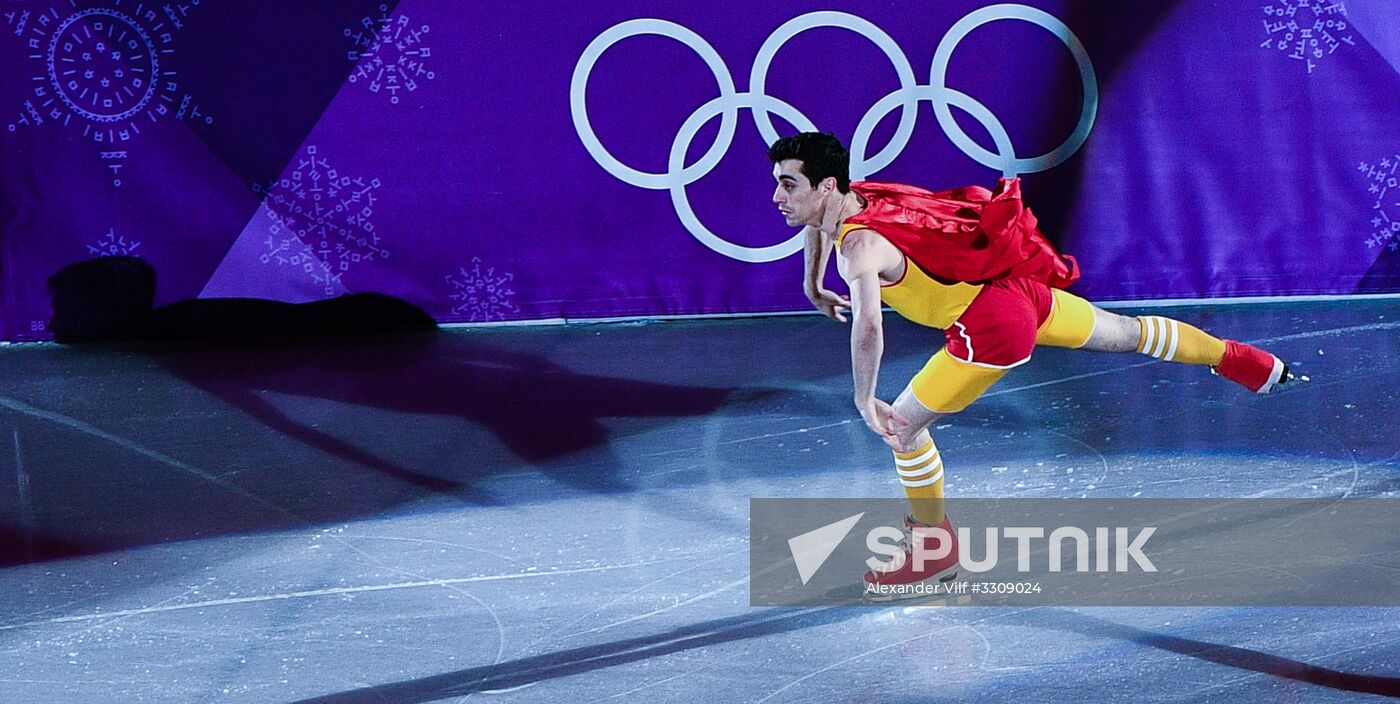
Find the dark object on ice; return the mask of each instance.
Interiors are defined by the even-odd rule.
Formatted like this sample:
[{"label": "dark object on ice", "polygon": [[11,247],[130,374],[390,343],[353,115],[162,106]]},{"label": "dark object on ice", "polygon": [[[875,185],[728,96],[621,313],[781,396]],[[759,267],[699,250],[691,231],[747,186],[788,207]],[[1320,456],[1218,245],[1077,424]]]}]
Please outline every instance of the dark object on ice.
[{"label": "dark object on ice", "polygon": [[133,340],[228,340],[252,338],[367,334],[434,330],[437,326],[432,317],[414,305],[388,295],[376,293],[347,294],[333,299],[297,304],[254,298],[223,298],[183,300],[155,309],[156,272],[145,260],[130,256],[111,256],[86,261],[66,266],[47,280],[54,313],[50,328],[59,343],[76,343]]}]

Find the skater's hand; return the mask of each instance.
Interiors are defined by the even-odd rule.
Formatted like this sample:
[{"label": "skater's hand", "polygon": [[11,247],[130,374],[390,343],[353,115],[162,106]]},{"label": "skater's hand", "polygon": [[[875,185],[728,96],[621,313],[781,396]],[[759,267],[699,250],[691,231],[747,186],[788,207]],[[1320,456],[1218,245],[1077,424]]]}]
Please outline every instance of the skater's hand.
[{"label": "skater's hand", "polygon": [[903,449],[899,440],[898,431],[908,426],[911,422],[897,413],[891,405],[873,397],[862,402],[858,401],[857,406],[868,428],[881,437],[883,441],[894,449],[899,450]]},{"label": "skater's hand", "polygon": [[844,312],[849,310],[851,306],[850,300],[824,288],[808,293],[809,299],[817,310],[828,317],[843,323],[847,322]]}]

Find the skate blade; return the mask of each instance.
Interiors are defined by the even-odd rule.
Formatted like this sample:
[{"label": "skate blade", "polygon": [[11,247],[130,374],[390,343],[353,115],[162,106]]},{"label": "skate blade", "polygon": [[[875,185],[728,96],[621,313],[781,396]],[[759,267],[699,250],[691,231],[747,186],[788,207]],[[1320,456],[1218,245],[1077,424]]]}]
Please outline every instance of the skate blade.
[{"label": "skate blade", "polygon": [[1281,387],[1291,384],[1298,384],[1310,382],[1311,378],[1308,376],[1296,373],[1285,364],[1279,381],[1274,384],[1274,388]]}]

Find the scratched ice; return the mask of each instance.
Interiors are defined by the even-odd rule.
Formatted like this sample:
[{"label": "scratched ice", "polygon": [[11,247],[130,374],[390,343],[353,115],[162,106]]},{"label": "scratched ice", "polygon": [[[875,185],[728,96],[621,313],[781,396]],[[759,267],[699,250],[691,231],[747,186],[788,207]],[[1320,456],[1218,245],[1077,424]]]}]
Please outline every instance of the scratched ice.
[{"label": "scratched ice", "polygon": [[[16,346],[0,349],[0,411],[5,417],[0,516],[10,516],[0,582],[0,702],[59,702],[598,702],[1255,701],[1361,702],[1400,686],[1400,622],[1394,609],[1342,608],[752,608],[747,605],[749,498],[899,496],[889,452],[862,424],[850,404],[848,328],[815,316],[757,320],[461,330],[423,338],[289,348],[145,350]],[[1257,398],[1198,368],[1111,355],[1042,348],[965,412],[942,419],[934,429],[954,497],[1400,497],[1394,427],[1400,336],[1393,301],[1150,309],[1267,346],[1316,381]],[[888,318],[880,396],[892,397],[938,345],[929,331]]]}]

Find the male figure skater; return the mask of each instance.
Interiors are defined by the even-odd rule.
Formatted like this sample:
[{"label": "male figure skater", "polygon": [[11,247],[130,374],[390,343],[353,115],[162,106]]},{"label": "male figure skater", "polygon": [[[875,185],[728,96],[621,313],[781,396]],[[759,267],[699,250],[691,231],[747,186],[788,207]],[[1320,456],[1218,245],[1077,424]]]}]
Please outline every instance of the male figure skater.
[{"label": "male figure skater", "polygon": [[[1291,377],[1280,359],[1251,345],[1217,338],[1186,323],[1159,316],[1129,317],[1111,313],[1063,290],[1079,277],[1077,262],[1058,253],[1037,229],[1035,216],[1021,202],[1019,179],[1001,179],[993,191],[976,186],[935,193],[903,184],[849,181],[849,154],[837,138],[827,133],[803,133],[776,141],[768,152],[777,186],[772,198],[789,226],[805,225],[805,294],[822,313],[845,323],[844,310],[853,312],[851,346],[855,404],[867,426],[893,448],[896,470],[913,509],[905,524],[910,536],[904,560],[865,575],[867,594],[882,593],[875,587],[955,578],[958,561],[955,533],[943,509],[943,462],[927,428],[941,416],[963,410],[1010,370],[1028,361],[1036,344],[1108,352],[1137,352],[1170,362],[1203,365],[1256,393],[1266,393]],[[874,397],[883,347],[881,301],[915,323],[945,330],[946,344],[909,383],[892,405]],[[836,249],[838,270],[851,289],[849,300],[823,287],[822,280],[832,247]],[[915,541],[922,541],[927,554],[948,554],[932,561],[907,559]]]}]

